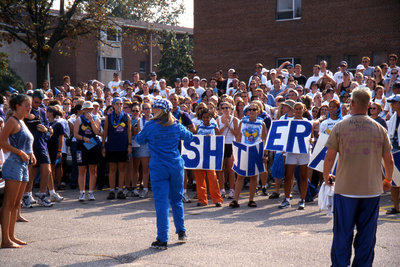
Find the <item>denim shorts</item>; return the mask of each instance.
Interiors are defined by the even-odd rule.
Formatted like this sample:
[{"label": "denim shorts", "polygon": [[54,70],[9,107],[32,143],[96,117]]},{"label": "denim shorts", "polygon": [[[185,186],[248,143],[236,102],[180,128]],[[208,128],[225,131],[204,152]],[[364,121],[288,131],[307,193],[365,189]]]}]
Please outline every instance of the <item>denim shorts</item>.
[{"label": "denim shorts", "polygon": [[13,180],[23,182],[28,182],[29,180],[28,166],[29,162],[23,162],[20,156],[17,155],[13,153],[10,153],[10,155],[6,160],[3,165],[2,169],[2,173],[3,179],[8,180]]},{"label": "denim shorts", "polygon": [[137,158],[141,158],[150,157],[149,148],[148,149],[148,144],[143,144],[145,145],[139,145],[141,146],[137,148],[133,148],[133,157]]}]

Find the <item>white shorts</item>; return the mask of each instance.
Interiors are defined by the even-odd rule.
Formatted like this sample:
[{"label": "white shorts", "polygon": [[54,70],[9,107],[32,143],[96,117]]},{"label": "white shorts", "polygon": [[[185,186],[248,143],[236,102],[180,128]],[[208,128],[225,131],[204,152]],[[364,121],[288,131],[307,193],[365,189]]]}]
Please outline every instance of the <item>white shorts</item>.
[{"label": "white shorts", "polygon": [[287,165],[308,165],[308,164],[310,160],[310,154],[292,153],[287,152],[285,163]]}]

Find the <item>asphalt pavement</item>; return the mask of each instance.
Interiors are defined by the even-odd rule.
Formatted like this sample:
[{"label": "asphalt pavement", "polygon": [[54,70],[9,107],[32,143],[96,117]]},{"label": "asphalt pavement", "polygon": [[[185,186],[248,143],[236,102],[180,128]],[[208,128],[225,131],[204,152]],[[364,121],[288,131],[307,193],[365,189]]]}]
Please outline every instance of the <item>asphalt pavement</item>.
[{"label": "asphalt pavement", "polygon": [[[283,197],[277,200],[271,200],[264,196],[256,196],[257,208],[247,208],[248,192],[241,193],[240,208],[232,209],[228,207],[229,200],[225,199],[222,209],[210,204],[205,207],[197,207],[195,198],[191,203],[185,204],[185,221],[189,240],[184,244],[178,243],[171,216],[168,249],[164,251],[156,250],[149,247],[156,237],[156,220],[152,198],[141,199],[130,197],[125,200],[106,200],[108,191],[95,191],[96,201],[77,202],[78,190],[60,191],[66,199],[50,208],[35,206],[31,209],[23,209],[23,216],[28,219],[29,223],[17,223],[16,236],[30,244],[20,249],[0,249],[0,266],[191,266],[330,266],[330,250],[332,239],[332,219],[323,211],[319,211],[317,202],[306,205],[306,209],[302,211],[297,210],[298,195],[294,195],[291,208],[283,210],[277,209]],[[377,237],[374,266],[399,266],[400,258],[400,216],[385,214],[385,208],[391,207],[390,194],[384,194],[382,198]],[[193,192],[188,193],[193,196]]]}]

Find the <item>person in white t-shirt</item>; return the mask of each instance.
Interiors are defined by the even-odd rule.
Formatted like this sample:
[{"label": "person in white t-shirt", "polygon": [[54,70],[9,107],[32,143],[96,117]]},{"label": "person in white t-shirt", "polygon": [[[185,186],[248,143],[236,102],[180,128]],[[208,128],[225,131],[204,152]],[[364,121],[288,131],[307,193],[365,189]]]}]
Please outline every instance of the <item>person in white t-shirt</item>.
[{"label": "person in white t-shirt", "polygon": [[[340,66],[339,72],[338,70],[334,75],[333,78],[336,83],[336,87],[338,87],[339,84],[343,82],[343,73],[347,71],[348,65],[346,61],[341,61],[339,66]],[[353,74],[350,72],[349,71],[350,76],[350,80],[353,80],[354,78]]]},{"label": "person in white t-shirt", "polygon": [[160,90],[159,95],[163,98],[167,98],[169,97],[169,93],[170,93],[168,88],[166,86],[166,80],[164,79],[160,79],[159,82],[160,89],[158,90]]},{"label": "person in white t-shirt", "polygon": [[228,72],[228,76],[226,82],[226,86],[225,90],[226,88],[225,92],[231,87],[230,85],[232,82],[234,78],[234,76],[235,70],[233,69],[229,69]]},{"label": "person in white t-shirt", "polygon": [[323,59],[320,63],[320,67],[321,67],[319,74],[319,76],[324,76],[324,74],[329,75],[332,79],[334,75],[331,71],[327,69],[327,62],[324,60]]},{"label": "person in white t-shirt", "polygon": [[397,64],[398,56],[395,54],[391,54],[388,59],[389,63],[389,66],[387,71],[386,74],[384,72],[385,78],[390,79],[391,75],[391,70],[393,69],[397,69],[400,74],[400,67],[395,64]]},{"label": "person in white t-shirt", "polygon": [[200,78],[198,76],[194,76],[196,77],[193,77],[194,88],[196,92],[201,99],[202,95],[205,91],[205,89],[201,87],[200,86]]},{"label": "person in white t-shirt", "polygon": [[157,74],[155,72],[151,72],[150,75],[151,80],[147,81],[147,83],[149,86],[150,90],[154,90],[152,89],[156,88],[160,90],[159,80],[158,82],[157,78]]},{"label": "person in white t-shirt", "polygon": [[340,102],[334,99],[329,102],[329,113],[326,120],[325,120],[320,124],[319,131],[320,135],[322,133],[327,134],[329,135],[332,130],[334,126],[342,120],[342,116],[341,111]]},{"label": "person in white t-shirt", "polygon": [[260,77],[261,81],[261,83],[266,84],[267,82],[267,78],[265,73],[269,72],[268,71],[268,70],[262,67],[264,66],[260,63],[257,63],[255,67],[255,72],[254,74],[250,76],[248,84],[248,86],[250,86],[250,82],[253,80],[253,76],[257,76]]},{"label": "person in white t-shirt", "polygon": [[109,82],[107,87],[110,89],[111,93],[112,94],[116,92],[120,93],[118,92],[122,91],[120,89],[120,82],[121,82],[119,74],[115,72],[113,75],[113,80]]},{"label": "person in white t-shirt", "polygon": [[320,78],[320,72],[321,68],[319,64],[318,66],[317,64],[313,66],[313,76],[309,77],[306,82],[305,87],[306,90],[310,90],[311,83],[313,82],[317,82]]}]

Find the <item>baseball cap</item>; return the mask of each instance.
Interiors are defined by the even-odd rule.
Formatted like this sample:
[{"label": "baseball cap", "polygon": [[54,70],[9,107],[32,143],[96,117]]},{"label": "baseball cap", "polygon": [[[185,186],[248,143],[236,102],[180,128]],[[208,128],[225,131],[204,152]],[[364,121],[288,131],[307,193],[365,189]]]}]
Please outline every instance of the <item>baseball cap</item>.
[{"label": "baseball cap", "polygon": [[387,99],[388,102],[391,103],[396,102],[400,102],[400,94],[396,94],[392,96]]},{"label": "baseball cap", "polygon": [[175,82],[179,82],[180,84],[181,80],[180,78],[176,78]]},{"label": "baseball cap", "polygon": [[189,73],[193,74],[197,74],[196,73],[195,69],[191,69],[190,68]]},{"label": "baseball cap", "polygon": [[340,64],[340,66],[348,66],[347,62],[345,61],[341,61]]},{"label": "baseball cap", "polygon": [[272,74],[276,74],[277,73],[276,69],[271,69],[269,73]]}]

